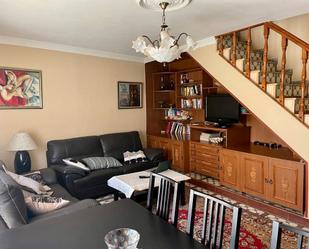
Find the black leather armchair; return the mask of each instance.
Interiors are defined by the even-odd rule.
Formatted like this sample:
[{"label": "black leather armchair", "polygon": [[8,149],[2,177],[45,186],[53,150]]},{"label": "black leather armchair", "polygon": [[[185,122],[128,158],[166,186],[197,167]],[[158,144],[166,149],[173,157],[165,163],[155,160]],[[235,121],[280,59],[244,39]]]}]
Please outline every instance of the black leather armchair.
[{"label": "black leather armchair", "polygon": [[[108,134],[97,136],[92,136],[50,141],[47,144],[47,157],[48,167],[54,168],[59,183],[63,186],[75,197],[79,199],[92,198],[97,198],[112,193],[114,190],[107,186],[107,180],[114,176],[149,169],[157,166],[160,161],[164,160],[164,151],[160,149],[148,148],[143,149],[139,135],[137,131],[128,132]],[[113,157],[120,161],[123,165],[122,167],[96,170],[89,173],[75,167],[65,165],[62,159],[70,158],[80,159],[95,156],[104,156]],[[127,151],[137,151],[142,149],[147,157],[147,161],[134,163],[123,163],[123,153]]]}]

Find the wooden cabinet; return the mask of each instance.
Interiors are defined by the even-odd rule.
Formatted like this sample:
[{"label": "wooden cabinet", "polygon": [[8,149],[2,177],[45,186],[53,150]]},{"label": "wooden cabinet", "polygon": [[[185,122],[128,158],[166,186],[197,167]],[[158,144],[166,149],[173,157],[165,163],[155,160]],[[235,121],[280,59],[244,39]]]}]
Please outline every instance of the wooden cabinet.
[{"label": "wooden cabinet", "polygon": [[164,150],[166,154],[167,159],[172,161],[172,169],[173,169],[184,172],[188,172],[189,170],[189,165],[188,161],[189,155],[188,143],[187,141],[177,140],[173,138],[170,137],[158,136],[149,135],[147,138],[148,143],[148,147],[153,148],[160,148]]},{"label": "wooden cabinet", "polygon": [[172,142],[171,156],[171,160],[174,168],[178,170],[184,171],[184,147],[182,142]]},{"label": "wooden cabinet", "polygon": [[171,148],[171,144],[167,139],[159,138],[155,138],[157,141],[157,146],[155,147],[163,149],[165,152],[168,160],[172,160]]},{"label": "wooden cabinet", "polygon": [[240,190],[240,170],[239,159],[239,155],[237,152],[229,150],[221,150],[220,155],[220,182],[225,185],[231,187],[235,189]]},{"label": "wooden cabinet", "polygon": [[203,144],[199,142],[190,141],[190,169],[195,172],[218,179],[219,177],[219,147],[215,145],[209,144]]},{"label": "wooden cabinet", "polygon": [[159,144],[159,140],[152,136],[148,136],[147,141],[148,147],[153,148],[157,148],[161,147]]},{"label": "wooden cabinet", "polygon": [[[250,154],[242,153],[240,157],[241,178],[241,191],[257,196],[262,198],[266,198],[266,186],[265,181],[267,174],[268,160],[266,157]],[[233,152],[239,154],[239,153],[240,152]]]},{"label": "wooden cabinet", "polygon": [[220,149],[220,181],[222,184],[252,195],[265,199],[272,202],[277,203],[296,210],[303,211],[304,183],[304,164],[300,162],[280,159],[237,151],[236,150]]},{"label": "wooden cabinet", "polygon": [[268,182],[268,199],[272,201],[286,206],[292,208],[296,209],[301,210],[303,209],[304,183],[304,166],[302,163],[296,162],[277,159],[269,159]]}]

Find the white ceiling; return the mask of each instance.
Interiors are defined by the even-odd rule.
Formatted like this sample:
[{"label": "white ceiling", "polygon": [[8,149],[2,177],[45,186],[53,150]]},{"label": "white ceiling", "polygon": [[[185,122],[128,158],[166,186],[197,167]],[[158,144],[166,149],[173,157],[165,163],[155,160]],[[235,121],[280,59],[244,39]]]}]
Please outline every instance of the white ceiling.
[{"label": "white ceiling", "polygon": [[[135,0],[4,0],[0,0],[0,43],[9,43],[30,46],[72,51],[96,54],[109,57],[127,58],[133,60],[142,60],[142,55],[136,54],[131,47],[133,39],[142,34],[146,34],[153,38],[157,38],[161,22],[161,13],[140,8]],[[167,13],[167,22],[171,29],[171,33],[175,35],[184,32],[191,34],[196,41],[228,31],[269,20],[277,20],[309,12],[309,0],[303,0],[192,0],[191,4],[183,9]]]}]

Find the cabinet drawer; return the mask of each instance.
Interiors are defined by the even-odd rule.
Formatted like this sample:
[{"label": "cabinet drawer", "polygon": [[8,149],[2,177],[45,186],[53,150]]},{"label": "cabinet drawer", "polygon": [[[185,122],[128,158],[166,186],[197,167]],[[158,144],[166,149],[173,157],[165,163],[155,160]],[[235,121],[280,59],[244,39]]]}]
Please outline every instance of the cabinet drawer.
[{"label": "cabinet drawer", "polygon": [[196,154],[201,153],[211,154],[214,155],[218,155],[219,151],[218,148],[213,147],[211,146],[201,145],[197,145],[195,149],[196,153]]},{"label": "cabinet drawer", "polygon": [[219,166],[218,162],[214,162],[202,161],[196,160],[196,163],[197,167],[206,168],[210,168],[219,170]]},{"label": "cabinet drawer", "polygon": [[211,162],[218,163],[219,159],[217,155],[213,155],[204,153],[199,153],[195,155],[194,158],[196,160],[204,161],[208,162]]}]

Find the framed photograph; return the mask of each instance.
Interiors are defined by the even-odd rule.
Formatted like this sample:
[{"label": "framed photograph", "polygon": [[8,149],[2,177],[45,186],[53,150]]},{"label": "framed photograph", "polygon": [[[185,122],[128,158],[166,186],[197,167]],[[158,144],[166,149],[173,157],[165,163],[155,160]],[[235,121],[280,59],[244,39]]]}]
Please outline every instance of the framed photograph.
[{"label": "framed photograph", "polygon": [[13,68],[8,68],[0,67],[0,109],[39,109],[43,108],[42,91],[42,75],[41,71],[37,70],[33,70]]},{"label": "framed photograph", "polygon": [[118,109],[123,109],[142,108],[143,106],[143,100],[142,98],[143,94],[142,83],[136,82],[125,82],[119,81],[118,84]]}]

